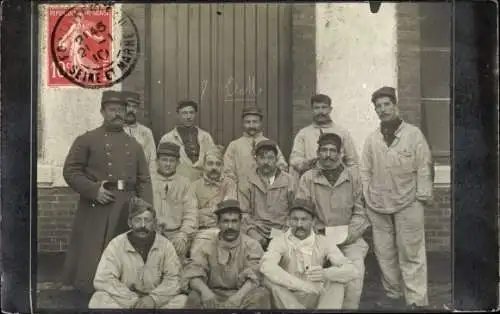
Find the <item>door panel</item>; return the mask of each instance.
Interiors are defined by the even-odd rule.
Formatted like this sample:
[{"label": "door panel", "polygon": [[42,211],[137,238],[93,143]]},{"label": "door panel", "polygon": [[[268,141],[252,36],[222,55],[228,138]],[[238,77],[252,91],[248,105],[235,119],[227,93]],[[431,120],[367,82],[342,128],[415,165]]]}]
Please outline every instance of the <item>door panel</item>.
[{"label": "door panel", "polygon": [[153,131],[157,140],[176,125],[176,105],[179,100],[188,99],[196,101],[199,105],[198,123],[200,127],[210,132],[217,143],[225,146],[232,140],[241,136],[241,113],[244,106],[257,105],[265,112],[264,122],[265,134],[279,143],[286,154],[291,146],[291,85],[291,6],[284,4],[245,4],[241,3],[179,4],[151,4],[151,37],[150,74],[151,78],[150,95]]}]

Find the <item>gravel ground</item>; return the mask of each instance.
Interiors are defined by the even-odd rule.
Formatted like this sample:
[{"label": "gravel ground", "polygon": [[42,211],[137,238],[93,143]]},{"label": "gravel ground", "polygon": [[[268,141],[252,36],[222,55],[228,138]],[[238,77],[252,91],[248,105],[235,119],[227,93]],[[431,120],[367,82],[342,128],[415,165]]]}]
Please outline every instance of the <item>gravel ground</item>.
[{"label": "gravel ground", "polygon": [[[57,279],[57,273],[62,267],[64,254],[50,255],[45,254],[38,257],[37,288],[37,294],[36,307],[40,309],[85,309],[88,301],[86,298],[73,291],[61,291],[54,289],[54,284]],[[432,309],[443,309],[443,305],[451,303],[451,265],[449,253],[428,253],[429,302]],[[366,266],[364,290],[361,301],[360,308],[367,310],[375,308],[375,303],[383,297],[383,291],[378,276],[379,272],[378,265],[373,255],[369,254],[366,260]]]}]

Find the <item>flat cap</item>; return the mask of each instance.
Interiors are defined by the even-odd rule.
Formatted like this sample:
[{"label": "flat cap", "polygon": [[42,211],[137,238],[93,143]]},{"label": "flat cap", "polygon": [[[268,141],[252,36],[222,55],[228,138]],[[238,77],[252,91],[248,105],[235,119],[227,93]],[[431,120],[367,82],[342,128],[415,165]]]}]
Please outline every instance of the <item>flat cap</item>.
[{"label": "flat cap", "polygon": [[189,100],[181,100],[177,105],[177,111],[185,107],[189,107],[190,106],[194,108],[197,113],[198,109],[198,105],[195,101]]},{"label": "flat cap", "polygon": [[305,199],[298,198],[293,201],[291,206],[289,210],[291,212],[294,210],[301,210],[305,211],[309,213],[313,216],[316,216],[315,209],[315,205],[314,203],[310,201]]},{"label": "flat cap", "polygon": [[101,110],[107,104],[115,103],[116,104],[122,104],[126,107],[126,101],[122,95],[120,91],[107,90],[102,93],[101,102]]},{"label": "flat cap", "polygon": [[163,142],[158,145],[157,152],[157,156],[162,155],[173,156],[179,158],[180,156],[180,146],[172,142]]},{"label": "flat cap", "polygon": [[275,153],[277,155],[278,153],[277,144],[273,141],[269,139],[264,140],[260,141],[255,145],[254,152],[256,154],[258,153],[260,149],[264,148],[268,148],[272,149]]},{"label": "flat cap", "polygon": [[261,109],[255,106],[249,106],[244,108],[243,107],[242,114],[242,118],[246,116],[247,115],[256,115],[260,117],[261,118],[263,118],[263,113]]},{"label": "flat cap", "polygon": [[154,215],[156,215],[155,211],[152,205],[147,202],[144,200],[138,197],[134,196],[129,201],[129,212],[128,210],[129,215],[129,219],[141,214],[146,211],[150,211]]},{"label": "flat cap", "polygon": [[125,100],[132,103],[139,104],[141,103],[141,97],[139,93],[138,92],[128,91],[122,91],[122,95]]},{"label": "flat cap", "polygon": [[375,91],[372,95],[371,100],[373,104],[378,98],[383,97],[389,97],[395,99],[396,99],[396,92],[395,88],[386,86],[384,86]]},{"label": "flat cap", "polygon": [[340,136],[334,133],[322,133],[319,137],[319,138],[317,142],[318,146],[329,144],[333,144],[336,145],[337,149],[341,150],[340,149],[342,146],[342,140]]},{"label": "flat cap", "polygon": [[227,199],[218,203],[217,206],[216,211],[215,209],[214,214],[219,215],[228,212],[236,212],[240,213],[242,212],[239,201],[234,199]]}]

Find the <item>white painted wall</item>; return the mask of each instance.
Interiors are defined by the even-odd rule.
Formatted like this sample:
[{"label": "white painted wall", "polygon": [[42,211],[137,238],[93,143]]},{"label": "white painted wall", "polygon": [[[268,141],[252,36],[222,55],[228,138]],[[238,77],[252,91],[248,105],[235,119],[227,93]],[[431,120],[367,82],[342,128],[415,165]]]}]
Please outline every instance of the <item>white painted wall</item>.
[{"label": "white painted wall", "polygon": [[386,85],[397,88],[396,11],[394,3],[384,2],[377,14],[371,13],[368,2],[359,3],[317,3],[316,8],[316,39],[317,69],[317,92],[329,95],[332,99],[333,104],[332,119],[349,130],[360,153],[366,136],[376,128],[379,122],[370,100],[372,93],[381,86]]},{"label": "white painted wall", "polygon": [[[100,102],[103,89],[87,89],[76,86],[64,87],[47,87],[48,63],[48,52],[50,48],[50,35],[48,31],[48,4],[40,5],[39,34],[39,69],[38,73],[39,77],[38,100],[42,118],[42,136],[37,140],[42,142],[43,156],[37,161],[37,182],[39,186],[67,186],[62,177],[62,166],[71,145],[77,136],[100,125],[103,121],[100,112]],[[121,5],[115,3],[114,8],[113,21],[120,19]],[[121,83],[107,89],[121,90]],[[118,32],[113,31],[115,39],[120,37]],[[33,154],[38,153],[34,150]]]}]

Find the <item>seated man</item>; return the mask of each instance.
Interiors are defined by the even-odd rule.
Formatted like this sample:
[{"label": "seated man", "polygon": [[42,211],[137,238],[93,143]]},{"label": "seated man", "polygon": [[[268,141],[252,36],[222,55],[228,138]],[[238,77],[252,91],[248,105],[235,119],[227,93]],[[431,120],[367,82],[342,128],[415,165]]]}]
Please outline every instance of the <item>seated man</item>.
[{"label": "seated man", "polygon": [[128,224],[132,230],[119,235],[110,241],[103,253],[99,263],[94,280],[95,291],[89,303],[89,309],[119,308],[123,309],[158,308],[183,308],[187,299],[185,295],[179,295],[180,285],[180,263],[173,247],[169,240],[155,232],[156,216],[155,211],[150,204],[137,197],[130,199]]},{"label": "seated man", "polygon": [[291,200],[293,199],[292,183],[292,178],[286,173],[280,170],[277,165],[278,161],[279,151],[276,143],[271,140],[263,140],[258,143],[255,148],[255,157],[258,168],[248,173],[248,182],[246,188],[242,189],[240,202],[245,213],[243,231],[253,238],[259,241],[264,249],[267,248],[270,238],[272,229],[286,231],[287,228],[286,221]]},{"label": "seated man", "polygon": [[261,247],[257,241],[240,232],[242,215],[238,200],[229,199],[219,203],[216,211],[217,219],[217,225],[220,230],[207,245],[202,246],[192,257],[192,262],[185,267],[184,276],[192,289],[187,302],[186,308],[202,308],[263,309],[270,308],[270,292],[264,287],[260,286],[260,278],[258,270],[263,251]]},{"label": "seated man", "polygon": [[198,220],[197,206],[190,189],[191,182],[187,179],[177,173],[180,155],[180,146],[171,142],[163,142],[158,145],[157,156],[157,169],[151,173],[153,191],[154,207],[157,211],[158,231],[168,239],[174,246],[181,263],[185,262],[192,238],[197,228]]},{"label": "seated man", "polygon": [[192,183],[190,193],[193,197],[194,204],[198,214],[198,230],[193,237],[190,253],[192,255],[216,234],[218,233],[215,211],[219,202],[226,199],[235,199],[237,194],[235,182],[222,173],[223,167],[223,152],[221,147],[217,146],[207,151],[203,158],[203,177]]},{"label": "seated man", "polygon": [[[350,281],[359,278],[362,274],[353,262],[346,258],[336,246],[328,245],[324,237],[315,233],[313,229],[315,218],[314,204],[302,199],[296,199],[290,209],[289,216],[290,230],[272,239],[266,252],[263,257],[260,269],[265,278],[263,283],[271,289],[276,307],[284,309],[341,309],[343,304],[345,284]],[[333,266],[323,268],[327,261]]]}]

